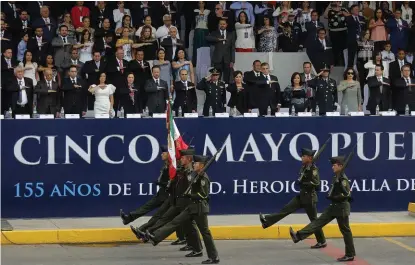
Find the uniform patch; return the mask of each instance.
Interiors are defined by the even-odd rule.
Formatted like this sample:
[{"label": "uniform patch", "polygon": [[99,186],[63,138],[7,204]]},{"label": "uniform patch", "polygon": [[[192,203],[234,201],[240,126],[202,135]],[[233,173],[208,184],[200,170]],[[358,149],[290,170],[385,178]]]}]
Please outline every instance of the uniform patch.
[{"label": "uniform patch", "polygon": [[204,186],[205,186],[206,182],[205,184],[205,180],[201,180],[201,185]]},{"label": "uniform patch", "polygon": [[318,171],[319,170],[315,169],[313,171],[313,175],[315,178],[318,174]]},{"label": "uniform patch", "polygon": [[188,175],[187,177],[188,181],[191,181],[192,178],[191,175]]},{"label": "uniform patch", "polygon": [[343,186],[347,187],[345,186],[347,186],[347,181],[345,180],[342,181]]}]

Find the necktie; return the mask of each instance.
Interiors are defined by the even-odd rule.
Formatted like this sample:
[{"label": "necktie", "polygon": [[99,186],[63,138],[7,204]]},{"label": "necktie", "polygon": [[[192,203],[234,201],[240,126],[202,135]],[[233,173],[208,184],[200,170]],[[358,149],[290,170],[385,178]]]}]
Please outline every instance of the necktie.
[{"label": "necktie", "polygon": [[75,86],[76,83],[74,79],[72,79],[72,82]]},{"label": "necktie", "polygon": [[51,90],[51,86],[50,81],[47,82],[48,90]]},{"label": "necktie", "polygon": [[121,74],[122,73],[124,72],[123,65],[123,61],[121,60],[119,62]]},{"label": "necktie", "polygon": [[156,82],[156,86],[159,87],[159,80],[157,78]]},{"label": "necktie", "polygon": [[318,28],[318,22],[316,20],[315,23],[316,28]]},{"label": "necktie", "polygon": [[66,43],[67,43],[66,37],[63,37],[63,42]]},{"label": "necktie", "polygon": [[358,17],[355,17],[356,24],[357,23],[359,23]]},{"label": "necktie", "polygon": [[11,65],[11,59],[7,59],[7,63],[9,68],[13,67]]},{"label": "necktie", "polygon": [[410,82],[409,78],[406,79],[407,86],[409,86]]},{"label": "necktie", "polygon": [[21,103],[22,101],[22,88],[21,90],[22,85],[22,81],[19,81],[19,94],[18,103]]}]

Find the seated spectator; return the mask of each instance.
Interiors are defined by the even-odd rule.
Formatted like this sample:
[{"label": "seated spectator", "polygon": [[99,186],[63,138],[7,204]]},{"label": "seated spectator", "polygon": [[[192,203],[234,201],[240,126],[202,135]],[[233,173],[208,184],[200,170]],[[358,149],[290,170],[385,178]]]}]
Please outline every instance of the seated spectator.
[{"label": "seated spectator", "polygon": [[257,49],[258,52],[272,52],[276,51],[277,43],[277,34],[274,27],[271,25],[273,25],[272,20],[268,17],[263,17],[263,21],[262,26],[258,31],[257,34],[260,35],[259,45]]},{"label": "seated spectator", "polygon": [[285,102],[285,106],[289,107],[289,108],[291,112],[292,108],[293,106],[295,110],[295,113],[301,112],[305,112],[307,108],[309,103],[307,99],[307,87],[305,87],[303,82],[301,80],[300,73],[296,72],[292,74],[291,79],[291,84],[287,86],[284,90],[283,95],[283,99]]},{"label": "seated spectator", "polygon": [[342,93],[341,110],[341,115],[347,115],[346,108],[348,112],[353,112],[362,111],[363,100],[362,97],[360,85],[358,81],[357,82],[357,77],[356,73],[353,68],[348,67],[344,74],[344,80],[340,81],[340,82],[337,88],[338,92]]},{"label": "seated spectator", "polygon": [[231,93],[231,96],[228,102],[228,107],[232,109],[236,107],[237,113],[234,113],[234,115],[238,115],[250,112],[251,110],[249,107],[249,102],[250,104],[249,98],[248,87],[245,83],[241,82],[243,81],[243,75],[241,71],[234,71],[233,76],[234,82],[229,85],[226,89],[227,91]]},{"label": "seated spectator", "polygon": [[235,47],[237,52],[253,52],[255,48],[255,37],[253,27],[251,24],[249,24],[247,13],[243,11],[242,10],[239,14],[238,18],[236,24],[235,22],[236,38]]},{"label": "seated spectator", "polygon": [[106,75],[105,73],[101,73],[97,85],[95,84],[91,85],[88,90],[91,93],[95,96],[94,109],[94,113],[97,114],[110,114],[110,116],[114,116],[113,109],[114,103],[114,99],[113,94],[115,93],[116,89],[112,84],[107,84],[106,79]]}]

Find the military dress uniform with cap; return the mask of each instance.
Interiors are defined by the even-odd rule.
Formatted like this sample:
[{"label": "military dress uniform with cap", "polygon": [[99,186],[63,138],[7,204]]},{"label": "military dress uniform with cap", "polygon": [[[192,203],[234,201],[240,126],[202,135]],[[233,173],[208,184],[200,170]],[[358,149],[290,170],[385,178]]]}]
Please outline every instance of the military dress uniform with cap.
[{"label": "military dress uniform with cap", "polygon": [[[159,207],[164,203],[169,196],[168,191],[167,193],[166,189],[169,179],[169,166],[166,160],[160,171],[160,174],[156,182],[159,187],[158,193],[154,196],[142,206],[126,215],[121,208],[120,215],[122,220],[125,225],[133,221]],[[161,148],[161,152],[168,152],[167,146],[163,145]]]},{"label": "military dress uniform with cap", "polygon": [[[182,195],[190,198],[191,202],[184,212],[183,210],[176,218],[161,228],[157,230],[152,234],[149,235],[150,239],[154,245],[156,245],[167,237],[179,226],[183,223],[193,219],[196,223],[204,242],[208,256],[208,260],[202,262],[202,264],[215,264],[219,263],[219,258],[208,224],[207,214],[209,213],[209,202],[210,182],[209,178],[205,172],[203,172],[198,180],[192,183],[189,194]],[[201,246],[198,248],[193,248],[193,252],[185,256],[192,257],[201,256],[202,249]],[[194,156],[194,162],[205,163],[209,160],[207,156]],[[198,245],[194,243],[191,245]]]},{"label": "military dress uniform with cap", "polygon": [[[209,81],[205,77],[201,80],[197,86],[197,90],[202,90],[206,93],[206,98],[204,103],[203,114],[205,116],[209,116],[209,110],[212,106],[213,114],[220,113],[225,112],[226,96],[226,90],[225,83],[219,80],[215,82]],[[214,68],[210,70],[210,75],[220,75],[220,72]]]},{"label": "military dress uniform with cap", "polygon": [[[309,165],[303,165],[300,170],[300,177],[299,181],[300,190],[300,194],[293,198],[288,204],[283,207],[279,213],[264,215],[260,214],[260,220],[264,229],[269,227],[280,221],[282,219],[300,209],[305,209],[310,221],[317,219],[317,209],[316,205],[318,201],[316,189],[320,184],[319,171],[314,163]],[[318,243],[311,248],[322,248],[327,246],[323,230],[321,229],[314,231],[317,242]],[[302,156],[314,156],[316,151],[304,148],[302,150]]]},{"label": "military dress uniform with cap", "polygon": [[[345,174],[343,172],[342,174],[333,176],[332,184],[327,197],[331,202],[330,204],[319,217],[302,229],[295,233],[290,227],[290,234],[294,242],[295,243],[305,239],[309,236],[322,228],[336,218],[340,230],[343,236],[345,244],[345,256],[338,259],[338,261],[352,261],[356,255],[354,245],[352,234],[349,223],[350,207],[351,193],[349,181]],[[333,164],[344,165],[345,159],[341,156],[337,157],[332,157],[329,161]]]},{"label": "military dress uniform with cap", "polygon": [[[315,95],[314,100],[311,107],[315,113],[316,106],[319,106],[319,115],[323,115],[327,112],[333,112],[336,108],[335,104],[338,102],[338,98],[337,85],[335,80],[329,77],[325,78],[321,76],[317,76],[317,77],[309,81],[308,80],[308,85],[314,89],[313,94]],[[330,69],[326,66],[321,69],[323,71],[330,71]]]}]

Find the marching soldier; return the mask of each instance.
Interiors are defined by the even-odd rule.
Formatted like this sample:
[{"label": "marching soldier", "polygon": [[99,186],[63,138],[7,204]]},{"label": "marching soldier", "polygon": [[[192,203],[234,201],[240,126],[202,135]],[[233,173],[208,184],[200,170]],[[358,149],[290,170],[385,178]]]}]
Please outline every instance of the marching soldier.
[{"label": "marching soldier", "polygon": [[175,97],[173,108],[176,113],[177,117],[179,108],[182,108],[182,113],[197,113],[197,99],[195,85],[191,82],[188,81],[188,72],[185,68],[179,71],[180,77],[180,81],[176,81],[174,84],[174,89],[176,93],[176,99]]},{"label": "marching soldier", "polygon": [[209,116],[210,109],[211,107],[213,112],[212,114],[225,112],[226,96],[225,83],[219,80],[220,76],[220,72],[215,68],[211,68],[213,69],[209,70],[210,74],[206,77],[202,79],[199,83],[197,87],[198,90],[202,90],[206,93],[206,97],[203,110],[203,116]]},{"label": "marching soldier", "polygon": [[341,262],[354,261],[355,251],[352,234],[349,224],[350,206],[351,192],[348,178],[344,175],[345,161],[344,157],[338,156],[340,157],[333,157],[330,159],[335,176],[333,177],[332,184],[327,197],[332,202],[319,217],[302,229],[295,233],[290,226],[290,234],[294,243],[298,242],[305,239],[309,236],[322,228],[336,218],[340,230],[343,236],[345,244],[345,255],[337,260]]},{"label": "marching soldier", "polygon": [[308,85],[314,89],[313,93],[315,96],[315,102],[311,102],[313,111],[314,113],[316,110],[316,106],[319,106],[319,115],[325,115],[326,112],[331,112],[335,111],[335,107],[338,103],[338,98],[337,85],[335,79],[329,78],[330,70],[327,66],[324,66],[319,74],[315,78],[310,81],[308,81]]},{"label": "marching soldier", "polygon": [[[191,202],[188,207],[177,216],[169,223],[152,233],[147,234],[151,243],[155,246],[167,237],[181,225],[191,220],[195,221],[203,238],[208,256],[208,260],[202,262],[202,264],[216,264],[220,262],[213,238],[209,229],[207,215],[209,212],[209,204],[210,180],[206,173],[202,171],[209,159],[205,156],[194,156],[194,170],[196,173],[200,173],[199,177],[196,182],[192,182],[189,192],[182,195],[183,196],[189,198]],[[192,245],[199,248],[194,248],[192,252],[186,255],[186,257],[199,257],[203,255],[201,246],[198,246],[197,242],[193,242]],[[193,241],[196,238],[192,238]]]},{"label": "marching soldier", "polygon": [[156,183],[160,188],[156,195],[154,196],[146,203],[139,208],[127,214],[126,215],[121,208],[120,212],[120,216],[122,220],[124,225],[126,225],[132,222],[142,216],[161,206],[165,201],[169,195],[166,190],[167,184],[169,180],[168,150],[167,146],[164,145],[160,147],[162,152],[161,157],[164,163],[160,171],[160,174],[158,178]]},{"label": "marching soldier", "polygon": [[[313,163],[313,158],[316,151],[304,148],[302,150],[302,162],[303,164],[300,171],[300,177],[298,181],[300,186],[300,194],[295,197],[286,205],[282,209],[279,213],[267,215],[260,214],[260,220],[264,229],[268,228],[282,219],[301,208],[305,209],[310,221],[317,219],[317,209],[316,204],[318,200],[316,190],[320,183],[319,172],[317,166]],[[315,230],[315,235],[318,243],[310,248],[314,248],[312,249],[325,248],[327,245],[322,229]]]}]

